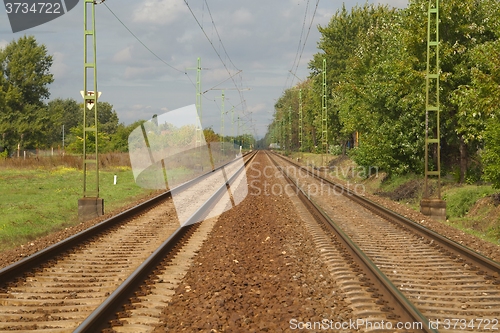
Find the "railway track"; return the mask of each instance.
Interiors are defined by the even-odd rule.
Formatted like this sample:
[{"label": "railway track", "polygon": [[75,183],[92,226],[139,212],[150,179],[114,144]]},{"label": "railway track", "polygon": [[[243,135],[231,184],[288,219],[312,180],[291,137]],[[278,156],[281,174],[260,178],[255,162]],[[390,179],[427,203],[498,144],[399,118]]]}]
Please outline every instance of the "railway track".
[{"label": "railway track", "polygon": [[[186,262],[186,257],[193,256],[209,229],[196,223],[208,216],[218,214],[220,198],[226,195],[231,185],[242,181],[241,176],[244,166],[224,175],[226,182],[214,193],[208,190],[201,191],[196,199],[188,190],[202,181],[209,182],[216,172],[212,172],[123,213],[96,226],[0,270],[0,319],[0,332],[16,330],[21,331],[72,332],[96,332],[110,325],[119,326],[130,324],[129,331],[146,330],[148,325],[154,326],[154,312],[148,311],[166,302],[161,300],[171,294],[178,278],[167,279],[171,273],[182,274],[182,269],[171,269]],[[171,198],[174,190],[180,201],[187,200],[182,195],[190,197],[192,205],[196,200],[205,202],[185,220],[179,221],[177,212],[179,208]],[[231,165],[226,165],[227,171],[234,169]],[[252,159],[253,155],[248,157],[246,163]],[[170,274],[164,275],[165,269]],[[119,319],[126,317],[127,321]]]},{"label": "railway track", "polygon": [[384,279],[390,281],[394,294],[401,293],[407,308],[413,308],[424,316],[419,321],[431,331],[461,332],[465,331],[480,332],[488,332],[500,330],[500,264],[485,257],[368,200],[347,189],[320,176],[318,171],[302,167],[285,158],[280,157],[277,163],[281,169],[286,170],[295,184],[308,196],[315,201],[319,209],[324,211],[333,221],[331,223],[349,238],[381,272]]}]

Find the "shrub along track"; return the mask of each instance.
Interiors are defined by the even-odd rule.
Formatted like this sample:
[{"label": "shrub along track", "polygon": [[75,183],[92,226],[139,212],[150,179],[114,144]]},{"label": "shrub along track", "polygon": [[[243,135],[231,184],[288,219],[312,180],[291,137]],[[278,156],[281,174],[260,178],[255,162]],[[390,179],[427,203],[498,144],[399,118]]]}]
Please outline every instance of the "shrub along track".
[{"label": "shrub along track", "polygon": [[[172,253],[172,243],[187,241],[198,225],[180,228],[174,204],[169,195],[164,194],[139,207],[133,209],[93,227],[90,231],[80,233],[18,263],[1,269],[0,274],[3,284],[0,288],[0,331],[22,330],[27,331],[72,332],[80,323],[90,321],[87,317],[96,308],[101,309],[105,303],[107,308],[103,312],[115,311],[116,305],[109,300],[115,295],[129,295],[131,291],[122,286],[128,284],[132,286],[141,282],[145,260],[154,263],[157,259],[151,259],[154,254]],[[196,203],[202,198],[191,198],[191,203]],[[89,323],[90,331],[94,332],[96,328]],[[212,175],[207,173],[206,179],[209,183]],[[76,330],[84,331],[89,329],[80,327]],[[97,318],[109,318],[109,314],[103,317],[93,316]],[[136,276],[131,283],[131,274]],[[159,252],[159,246],[166,249]],[[221,187],[226,192],[226,184]],[[179,245],[173,252],[179,251]],[[166,258],[172,260],[173,256]]]},{"label": "shrub along track", "polygon": [[[449,332],[500,330],[500,265],[453,242],[448,242],[439,235],[435,235],[430,231],[406,220],[399,215],[376,208],[370,203],[337,185],[333,186],[325,180],[320,180],[315,176],[317,172],[296,171],[298,166],[282,158],[279,163],[292,174],[300,185],[351,238],[401,291],[433,324],[436,328],[445,329]],[[378,211],[379,215],[372,213],[374,209]]]}]

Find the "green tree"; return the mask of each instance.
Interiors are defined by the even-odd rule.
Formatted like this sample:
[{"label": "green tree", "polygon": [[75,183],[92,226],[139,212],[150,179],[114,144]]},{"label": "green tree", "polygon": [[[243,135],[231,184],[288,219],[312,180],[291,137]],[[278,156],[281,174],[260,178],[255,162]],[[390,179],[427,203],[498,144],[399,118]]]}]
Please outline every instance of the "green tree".
[{"label": "green tree", "polygon": [[318,28],[322,36],[317,47],[322,51],[314,55],[309,65],[313,82],[314,111],[315,110],[314,124],[317,140],[321,135],[321,107],[323,59],[326,59],[327,69],[327,87],[328,129],[329,143],[338,144],[345,144],[350,138],[352,133],[348,133],[342,130],[343,125],[339,115],[340,100],[335,93],[340,83],[346,76],[352,65],[352,59],[359,47],[362,38],[367,34],[370,29],[394,14],[394,10],[390,10],[387,6],[378,6],[366,4],[362,6],[354,6],[349,13],[345,6],[334,15],[327,26]]},{"label": "green tree", "polygon": [[0,49],[0,81],[2,93],[0,95],[0,132],[5,133],[6,145],[13,149],[22,139],[25,145],[33,147],[40,145],[44,129],[39,127],[42,122],[38,120],[38,114],[44,106],[43,100],[50,96],[48,85],[53,82],[53,76],[49,71],[52,64],[52,56],[48,55],[46,47],[38,44],[33,36],[25,36],[8,44],[4,49]]},{"label": "green tree", "polygon": [[482,154],[482,158],[484,163],[484,171],[486,180],[491,181],[494,188],[500,189],[500,122],[498,116],[496,116],[487,120],[487,129],[485,132],[485,148]]},{"label": "green tree", "polygon": [[129,137],[133,130],[140,126],[145,120],[139,120],[127,126],[122,123],[118,125],[115,133],[111,135],[110,150],[117,152],[129,152],[128,141]]},{"label": "green tree", "polygon": [[[441,87],[440,91],[441,103],[441,111],[442,155],[445,166],[452,167],[459,161],[460,171],[460,179],[463,183],[472,156],[476,154],[480,144],[477,140],[473,139],[483,125],[478,122],[471,122],[464,97],[465,87],[473,85],[473,68],[477,66],[473,59],[474,50],[484,44],[498,39],[498,21],[499,3],[495,0],[452,0],[440,3],[440,48],[441,70]],[[412,0],[409,5],[405,22],[408,30],[415,33],[408,38],[406,44],[411,53],[418,58],[421,63],[425,65],[426,49],[426,33],[427,25],[421,24],[427,21],[427,10],[428,0]]]},{"label": "green tree", "polygon": [[350,59],[351,66],[347,70],[335,93],[340,109],[339,113],[345,135],[358,131],[359,143],[358,148],[352,152],[357,163],[364,166],[376,166],[390,173],[403,173],[422,170],[424,119],[422,96],[423,97],[424,82],[415,59],[401,44],[409,32],[404,29],[402,11],[381,7],[374,13],[373,24],[366,32],[358,36],[358,46]]},{"label": "green tree", "polygon": [[[126,147],[126,143],[121,141],[128,130],[124,128],[120,128],[120,132],[114,141],[113,137],[117,132],[119,128],[119,120],[116,112],[111,104],[107,102],[98,102],[97,106],[98,114],[98,136],[99,152],[120,151]],[[69,133],[67,140],[69,149],[75,153],[83,153],[83,103],[79,103],[77,107],[75,105],[76,102],[72,100],[65,101],[58,101],[54,107],[58,109],[64,108],[63,119],[64,121],[68,120],[70,124]],[[87,110],[86,117],[86,127],[95,127],[95,114],[94,109]],[[92,141],[95,137],[91,134],[87,133],[87,137]],[[91,152],[93,148],[93,142],[89,147]]]},{"label": "green tree", "polygon": [[[114,134],[118,128],[119,120],[116,112],[114,109],[113,105],[107,102],[98,102],[97,105],[98,116],[99,130],[109,135]],[[94,125],[94,115],[95,113],[93,109],[87,111],[87,122],[88,126]],[[83,113],[81,119],[81,125],[83,122]],[[81,107],[83,108],[83,103]]]},{"label": "green tree", "polygon": [[[79,126],[70,129],[70,135],[71,139],[69,143],[66,148],[69,152],[80,154],[83,152],[83,128]],[[98,149],[99,153],[104,153],[110,151],[109,147],[111,139],[106,133],[99,131],[97,135],[98,135]],[[87,144],[87,152],[94,152],[95,148],[95,132],[86,132]]]},{"label": "green tree", "polygon": [[62,136],[63,124],[66,137],[69,134],[71,129],[77,126],[81,121],[81,104],[79,105],[75,100],[70,98],[66,99],[62,99],[58,98],[49,102],[48,103],[46,108],[44,118],[47,121],[44,123],[46,144],[52,146],[54,145],[62,145]]}]

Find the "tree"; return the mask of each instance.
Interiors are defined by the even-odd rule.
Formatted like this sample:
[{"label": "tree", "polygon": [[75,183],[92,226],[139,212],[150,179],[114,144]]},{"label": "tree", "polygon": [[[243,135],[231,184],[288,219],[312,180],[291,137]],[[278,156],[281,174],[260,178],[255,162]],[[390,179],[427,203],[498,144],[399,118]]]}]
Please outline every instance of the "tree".
[{"label": "tree", "polygon": [[[500,6],[496,0],[452,0],[440,2],[440,42],[441,82],[440,89],[442,149],[443,162],[445,166],[452,167],[458,163],[460,167],[460,181],[464,181],[471,159],[471,155],[475,155],[480,143],[473,139],[483,125],[479,122],[470,122],[469,111],[463,98],[466,89],[473,84],[473,69],[476,65],[472,58],[474,49],[484,44],[498,39],[498,22]],[[425,64],[426,48],[426,26],[422,23],[427,21],[428,0],[412,0],[406,10],[407,15],[405,21],[408,30],[415,33],[408,37],[406,45],[412,54],[418,58],[421,63]]]},{"label": "tree", "polygon": [[[83,152],[83,127],[77,126],[70,129],[70,135],[71,139],[69,143],[66,148],[69,151],[73,153],[79,154]],[[98,149],[99,153],[104,153],[109,151],[109,147],[110,137],[106,133],[99,131],[97,135],[98,135]],[[87,139],[86,144],[87,152],[91,152],[95,151],[95,132],[86,132],[86,137]]]},{"label": "tree", "polygon": [[3,90],[0,94],[0,132],[5,134],[5,144],[12,149],[22,140],[25,146],[35,147],[41,144],[40,140],[43,136],[43,130],[40,126],[42,122],[38,118],[39,112],[44,106],[44,100],[50,96],[48,85],[53,82],[53,76],[49,71],[52,64],[52,56],[48,55],[46,47],[38,44],[33,36],[25,36],[8,44],[4,49],[0,49],[0,90]]},{"label": "tree", "polygon": [[[99,126],[98,130],[107,134],[110,135],[115,133],[119,124],[119,120],[116,112],[111,104],[107,102],[97,102],[98,120]],[[94,125],[94,115],[95,113],[93,109],[87,111],[86,115],[87,117],[87,125],[90,126]],[[80,123],[83,124],[83,114],[82,114]],[[83,104],[81,106],[83,109]]]},{"label": "tree", "polygon": [[372,28],[395,15],[395,11],[390,9],[386,6],[378,6],[366,4],[362,6],[354,6],[349,13],[344,5],[332,18],[327,26],[318,28],[322,36],[317,47],[322,51],[314,55],[313,59],[309,64],[313,81],[313,94],[316,113],[315,124],[317,135],[321,136],[321,112],[321,107],[323,59],[326,59],[327,69],[327,98],[329,143],[343,144],[350,139],[352,133],[348,133],[342,130],[343,125],[339,115],[340,100],[335,93],[339,85],[344,79],[348,79],[353,59],[359,49],[361,41]]},{"label": "tree", "polygon": [[49,102],[46,107],[45,126],[46,143],[51,146],[55,144],[57,145],[61,144],[62,138],[62,129],[64,124],[65,136],[70,133],[71,129],[79,125],[82,121],[82,113],[81,111],[82,105],[77,103],[75,100],[70,98],[66,99],[62,99],[58,98]]},{"label": "tree", "polygon": [[[121,140],[128,130],[120,127],[119,120],[116,112],[111,104],[107,102],[98,102],[97,106],[98,116],[98,136],[99,152],[122,151],[127,144]],[[64,114],[68,117],[73,117],[70,127],[68,138],[68,149],[76,153],[81,153],[83,149],[83,103],[80,103],[76,108],[73,100],[67,100],[56,103],[57,108],[65,107]],[[87,110],[86,117],[86,127],[95,127],[94,109]],[[87,140],[95,140],[95,135],[87,133]],[[89,145],[89,151],[93,151],[94,147],[93,142]],[[120,132],[115,140],[112,139],[117,132],[119,128]],[[130,132],[134,129],[132,128]]]},{"label": "tree", "polygon": [[13,41],[4,48],[0,53],[0,61],[2,68],[3,75],[5,76],[8,86],[20,92],[22,98],[16,103],[22,110],[22,106],[26,104],[34,104],[41,105],[44,99],[49,98],[50,94],[48,85],[53,82],[53,75],[48,72],[52,64],[52,56],[48,55],[45,45],[38,45],[33,36],[20,37],[18,41]]},{"label": "tree", "polygon": [[500,190],[500,124],[498,116],[493,118],[488,119],[487,124],[487,129],[485,133],[485,148],[482,154],[484,165],[484,171],[486,180],[492,182],[493,187]]},{"label": "tree", "polygon": [[357,37],[358,45],[349,59],[351,66],[347,69],[334,94],[340,109],[339,114],[345,136],[358,131],[358,148],[352,151],[352,156],[357,163],[366,167],[377,166],[387,172],[397,174],[422,170],[423,160],[424,117],[423,108],[424,84],[423,75],[419,72],[416,60],[402,44],[409,32],[404,29],[402,11],[380,7],[373,12],[372,25],[364,32]]},{"label": "tree", "polygon": [[111,135],[110,150],[117,152],[129,152],[128,141],[129,137],[133,130],[142,125],[146,121],[140,120],[126,126],[122,123],[118,125],[115,134]]}]

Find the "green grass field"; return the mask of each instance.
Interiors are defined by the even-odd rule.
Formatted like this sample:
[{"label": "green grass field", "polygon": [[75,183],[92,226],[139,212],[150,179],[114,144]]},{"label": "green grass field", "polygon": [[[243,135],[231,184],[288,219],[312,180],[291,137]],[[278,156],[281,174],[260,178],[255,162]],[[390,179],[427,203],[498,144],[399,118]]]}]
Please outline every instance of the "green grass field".
[{"label": "green grass field", "polygon": [[[34,169],[26,168],[0,168],[0,251],[14,247],[36,238],[78,223],[78,199],[82,197],[83,183],[82,171],[72,168],[59,167],[49,169],[45,168]],[[143,189],[136,185],[133,178],[132,169],[125,167],[119,167],[100,172],[100,197],[105,199],[105,213],[117,209],[151,193],[152,190]],[[117,184],[113,185],[115,173],[117,177]]]}]

